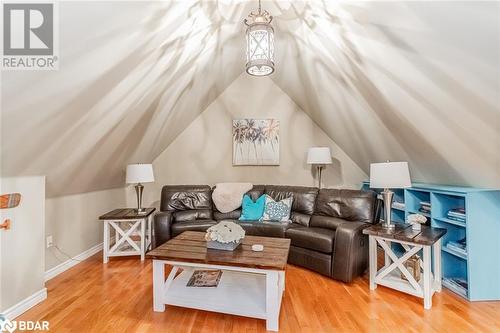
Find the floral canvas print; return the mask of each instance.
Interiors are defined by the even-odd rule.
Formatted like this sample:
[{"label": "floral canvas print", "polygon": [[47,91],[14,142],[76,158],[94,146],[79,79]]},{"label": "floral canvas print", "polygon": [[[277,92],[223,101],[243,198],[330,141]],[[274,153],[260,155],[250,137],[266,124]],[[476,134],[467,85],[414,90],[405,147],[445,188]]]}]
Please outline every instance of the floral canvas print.
[{"label": "floral canvas print", "polygon": [[233,120],[233,165],[279,165],[279,121],[275,119],[243,119],[239,120]]}]

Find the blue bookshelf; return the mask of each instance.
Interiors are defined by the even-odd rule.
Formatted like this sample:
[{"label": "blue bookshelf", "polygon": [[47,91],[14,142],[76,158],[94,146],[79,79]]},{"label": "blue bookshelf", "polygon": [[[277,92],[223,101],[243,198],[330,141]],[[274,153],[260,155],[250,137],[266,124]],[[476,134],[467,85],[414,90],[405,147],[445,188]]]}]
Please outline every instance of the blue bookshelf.
[{"label": "blue bookshelf", "polygon": [[[395,223],[403,223],[409,214],[418,213],[427,217],[427,224],[435,227],[446,228],[447,232],[442,241],[442,260],[443,286],[471,301],[500,300],[500,190],[418,183],[413,183],[411,188],[403,189],[395,189],[394,201],[402,204],[394,206],[391,211],[392,219]],[[449,218],[447,214],[450,210],[457,208],[465,209],[465,221],[459,221]],[[455,290],[448,281],[453,278],[458,278],[467,282],[467,290]],[[466,238],[466,249],[464,253],[447,246],[448,242],[456,242]],[[422,203],[430,203],[430,212],[421,212]],[[369,182],[363,182],[362,189],[369,190]]]}]

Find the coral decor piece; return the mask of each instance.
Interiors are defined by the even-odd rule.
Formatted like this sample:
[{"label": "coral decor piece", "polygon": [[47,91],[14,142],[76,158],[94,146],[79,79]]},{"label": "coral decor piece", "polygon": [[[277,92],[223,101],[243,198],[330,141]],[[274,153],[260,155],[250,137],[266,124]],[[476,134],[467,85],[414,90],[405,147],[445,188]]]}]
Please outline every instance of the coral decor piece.
[{"label": "coral decor piece", "polygon": [[207,229],[205,236],[206,241],[215,241],[221,243],[237,243],[242,240],[245,236],[245,232],[243,228],[237,224],[233,222],[221,222]]},{"label": "coral decor piece", "polygon": [[408,223],[415,224],[415,223],[424,224],[426,223],[427,219],[426,217],[420,214],[409,214],[407,218]]},{"label": "coral decor piece", "polygon": [[425,224],[427,222],[427,218],[424,216],[420,214],[409,214],[407,218],[407,222],[412,225],[412,229],[415,230],[421,230],[421,224]]}]

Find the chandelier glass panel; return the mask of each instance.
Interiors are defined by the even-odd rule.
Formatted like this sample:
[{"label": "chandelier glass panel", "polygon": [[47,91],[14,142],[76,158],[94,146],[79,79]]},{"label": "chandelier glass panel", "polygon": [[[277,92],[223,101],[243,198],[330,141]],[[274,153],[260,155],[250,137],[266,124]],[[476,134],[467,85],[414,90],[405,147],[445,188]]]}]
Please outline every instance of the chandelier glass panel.
[{"label": "chandelier glass panel", "polygon": [[258,11],[252,11],[244,21],[247,26],[246,35],[247,48],[246,53],[247,57],[246,72],[251,75],[258,76],[264,76],[269,75],[274,72],[274,30],[270,24],[273,19],[266,10],[262,12],[260,2]]}]

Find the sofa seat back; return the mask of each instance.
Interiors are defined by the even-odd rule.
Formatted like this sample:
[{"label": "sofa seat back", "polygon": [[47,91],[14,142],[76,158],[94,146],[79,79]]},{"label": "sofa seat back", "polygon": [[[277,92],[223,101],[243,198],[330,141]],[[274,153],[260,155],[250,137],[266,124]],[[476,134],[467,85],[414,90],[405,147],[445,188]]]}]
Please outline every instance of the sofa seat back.
[{"label": "sofa seat back", "polygon": [[171,211],[172,213],[174,222],[180,222],[202,220],[209,220],[213,218],[212,201],[212,192],[210,186],[206,185],[166,185],[162,189],[160,208],[161,211]]},{"label": "sofa seat back", "polygon": [[311,226],[318,227],[332,228],[336,229],[342,222],[353,222],[374,223],[377,211],[376,207],[377,201],[375,192],[369,191],[338,189],[321,189],[319,192],[314,212],[315,217],[311,219]]}]

